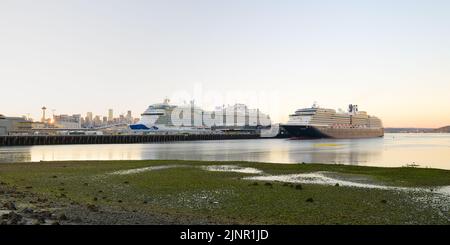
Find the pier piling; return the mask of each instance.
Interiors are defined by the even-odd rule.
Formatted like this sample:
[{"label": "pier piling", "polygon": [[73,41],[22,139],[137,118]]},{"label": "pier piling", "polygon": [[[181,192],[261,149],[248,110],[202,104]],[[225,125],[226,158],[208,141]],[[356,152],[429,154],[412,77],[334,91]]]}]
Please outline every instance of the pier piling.
[{"label": "pier piling", "polygon": [[153,135],[79,135],[57,136],[4,136],[0,136],[0,146],[17,146],[40,145],[52,145],[75,144],[125,144],[148,143],[165,143],[181,141],[217,140],[248,139],[254,139],[261,138],[256,134],[214,134],[206,135],[208,134],[194,135],[158,135]]}]

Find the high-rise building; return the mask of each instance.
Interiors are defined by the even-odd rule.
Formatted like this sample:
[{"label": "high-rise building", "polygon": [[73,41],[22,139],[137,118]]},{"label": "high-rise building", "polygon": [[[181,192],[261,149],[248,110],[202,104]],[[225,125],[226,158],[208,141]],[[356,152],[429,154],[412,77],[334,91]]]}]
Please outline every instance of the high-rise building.
[{"label": "high-rise building", "polygon": [[94,126],[95,126],[97,127],[102,125],[102,123],[101,119],[99,115],[96,115],[93,120],[94,124]]},{"label": "high-rise building", "polygon": [[108,112],[108,121],[111,122],[112,122],[114,118],[113,109],[109,109]]},{"label": "high-rise building", "polygon": [[133,119],[132,116],[132,112],[130,109],[127,113],[126,118],[127,122],[130,123],[131,123]]},{"label": "high-rise building", "polygon": [[87,122],[92,122],[93,118],[93,113],[91,112],[87,112],[86,119]]},{"label": "high-rise building", "polygon": [[85,119],[81,121],[82,127],[84,127],[89,128],[93,126],[93,113],[91,112],[87,112]]}]

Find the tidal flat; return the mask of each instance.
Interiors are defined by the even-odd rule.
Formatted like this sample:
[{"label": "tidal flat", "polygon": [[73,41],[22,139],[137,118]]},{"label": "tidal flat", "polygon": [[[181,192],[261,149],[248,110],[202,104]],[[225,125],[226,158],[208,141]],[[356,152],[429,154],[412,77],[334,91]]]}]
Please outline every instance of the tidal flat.
[{"label": "tidal flat", "polygon": [[276,164],[272,163],[160,160],[138,161],[94,161],[15,163],[0,164],[0,224],[164,224],[381,224],[450,224],[450,170],[408,167],[390,168],[355,166],[332,164]]}]

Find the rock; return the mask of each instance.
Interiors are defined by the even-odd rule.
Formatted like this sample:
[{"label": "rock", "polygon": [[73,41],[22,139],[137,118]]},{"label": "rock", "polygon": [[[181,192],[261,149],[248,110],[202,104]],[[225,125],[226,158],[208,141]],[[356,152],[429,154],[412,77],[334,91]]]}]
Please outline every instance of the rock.
[{"label": "rock", "polygon": [[53,225],[59,225],[61,224],[57,221],[54,221],[50,224]]},{"label": "rock", "polygon": [[82,185],[87,186],[88,186],[88,183],[85,183]]},{"label": "rock", "polygon": [[300,190],[304,189],[303,188],[301,184],[297,184],[296,186],[295,184],[295,189]]},{"label": "rock", "polygon": [[313,198],[308,198],[307,200],[306,198],[306,202],[310,202],[310,203],[314,202]]},{"label": "rock", "polygon": [[47,199],[43,198],[39,198],[38,197],[37,202],[41,202],[41,203],[49,201]]},{"label": "rock", "polygon": [[42,220],[37,219],[35,219],[37,220],[33,220],[31,224],[34,225],[42,225],[40,224],[45,223],[45,219],[43,223]]},{"label": "rock", "polygon": [[381,203],[386,204],[387,204],[387,200],[383,200],[385,199],[381,200]]},{"label": "rock", "polygon": [[6,221],[8,225],[17,225],[21,221],[23,217],[21,215],[14,212],[10,212],[10,213],[2,215],[2,219],[6,220],[8,221]]},{"label": "rock", "polygon": [[99,198],[95,197],[94,196],[93,201],[98,201],[98,199]]},{"label": "rock", "polygon": [[22,211],[22,213],[27,214],[32,214],[34,212],[33,209],[29,208],[24,208]]},{"label": "rock", "polygon": [[3,207],[9,210],[17,210],[15,203],[11,202],[6,202],[8,203],[3,204]]},{"label": "rock", "polygon": [[339,183],[336,183],[335,186],[338,187],[340,186]]},{"label": "rock", "polygon": [[44,220],[45,223],[45,219],[51,219],[53,215],[50,211],[38,211],[40,212],[35,212],[33,216],[34,218]]},{"label": "rock", "polygon": [[50,178],[57,178],[57,176],[55,175]]},{"label": "rock", "polygon": [[30,186],[27,186],[24,188],[28,189],[32,189],[34,187]]},{"label": "rock", "polygon": [[129,181],[125,181],[124,184],[129,184]]},{"label": "rock", "polygon": [[98,207],[92,204],[88,204],[87,206],[88,210],[94,212],[98,212],[99,211]]},{"label": "rock", "polygon": [[39,224],[45,224],[46,223],[46,219],[41,217],[40,216],[37,220],[41,223]]},{"label": "rock", "polygon": [[122,203],[122,200],[118,200],[118,203]]},{"label": "rock", "polygon": [[58,220],[64,220],[62,221],[68,220],[67,216],[64,214],[62,214],[58,216]]},{"label": "rock", "polygon": [[103,191],[101,190],[99,190],[98,193],[103,193]]}]

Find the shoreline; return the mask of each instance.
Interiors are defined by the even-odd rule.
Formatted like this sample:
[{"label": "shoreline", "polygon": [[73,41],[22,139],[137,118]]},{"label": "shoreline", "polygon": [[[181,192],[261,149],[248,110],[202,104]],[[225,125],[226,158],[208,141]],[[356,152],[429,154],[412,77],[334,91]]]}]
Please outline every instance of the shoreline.
[{"label": "shoreline", "polygon": [[450,170],[405,167],[393,168],[316,164],[285,164],[242,162],[185,161],[173,160],[144,160],[140,161],[79,161],[0,164],[0,211],[2,224],[278,224],[450,224],[450,187]]},{"label": "shoreline", "polygon": [[150,144],[113,144],[91,145],[67,145],[0,147],[0,163],[19,162],[57,161],[122,160],[152,160],[167,159],[219,161],[244,161],[267,162],[290,164],[304,163],[349,164],[353,165],[387,167],[400,167],[410,165],[416,165],[423,168],[434,168],[450,170],[448,149],[450,137],[444,135],[440,136],[428,136],[424,134],[411,136],[404,134],[400,137],[392,134],[382,139],[340,140],[310,140],[300,141],[280,139],[253,140],[193,141],[170,142]]}]

